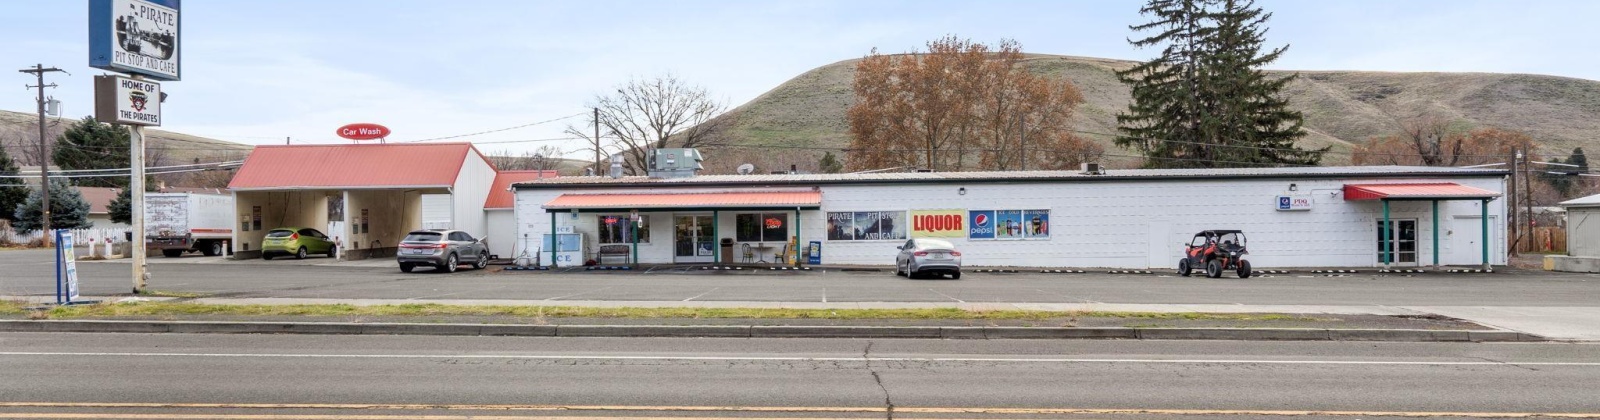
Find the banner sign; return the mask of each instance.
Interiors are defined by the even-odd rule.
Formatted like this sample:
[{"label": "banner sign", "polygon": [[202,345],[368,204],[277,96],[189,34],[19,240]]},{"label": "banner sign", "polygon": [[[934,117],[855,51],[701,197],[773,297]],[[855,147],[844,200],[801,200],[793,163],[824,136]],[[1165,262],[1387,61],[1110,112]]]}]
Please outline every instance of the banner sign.
[{"label": "banner sign", "polygon": [[73,236],[69,230],[57,230],[55,235],[56,245],[57,304],[69,304],[79,297],[79,288],[75,262],[75,254]]},{"label": "banner sign", "polygon": [[1031,239],[1048,239],[1050,235],[1049,224],[1050,210],[974,210],[967,213],[968,226],[967,235],[969,239],[987,240],[991,239],[1008,240]]},{"label": "banner sign", "polygon": [[89,0],[89,67],[143,75],[157,80],[176,81],[180,79],[180,33],[179,0]]},{"label": "banner sign", "polygon": [[832,241],[877,240],[906,240],[906,213],[898,211],[889,211],[885,212],[827,212],[827,240]]},{"label": "banner sign", "polygon": [[1277,211],[1308,211],[1312,209],[1313,205],[1313,200],[1309,194],[1300,194],[1296,195],[1280,195],[1276,197]]},{"label": "banner sign", "polygon": [[912,237],[919,238],[959,238],[966,235],[965,220],[965,210],[954,209],[956,210],[911,210]]},{"label": "banner sign", "polygon": [[103,75],[95,77],[95,109],[96,119],[102,123],[151,126],[161,126],[161,87],[158,83],[119,76]]}]

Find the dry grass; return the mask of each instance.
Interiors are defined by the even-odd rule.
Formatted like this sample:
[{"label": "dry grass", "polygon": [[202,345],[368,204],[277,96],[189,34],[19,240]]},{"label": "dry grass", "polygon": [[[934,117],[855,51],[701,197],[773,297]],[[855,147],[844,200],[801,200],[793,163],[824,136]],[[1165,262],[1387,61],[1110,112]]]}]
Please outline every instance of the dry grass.
[{"label": "dry grass", "polygon": [[[1300,141],[1304,147],[1333,146],[1334,152],[1326,156],[1324,165],[1348,164],[1348,145],[1394,130],[1398,121],[1425,112],[1446,116],[1466,125],[1493,127],[1522,132],[1538,139],[1545,155],[1565,156],[1575,147],[1600,148],[1600,81],[1537,75],[1473,73],[1404,73],[1349,71],[1305,71],[1285,89],[1293,107],[1305,113],[1308,136]],[[728,116],[736,121],[726,133],[729,144],[846,147],[848,139],[845,111],[855,100],[850,86],[857,60],[844,60],[807,71],[731,111]],[[1114,133],[1116,113],[1125,109],[1129,99],[1128,89],[1115,78],[1114,71],[1132,66],[1130,61],[1051,55],[1029,54],[1024,65],[1036,72],[1073,80],[1086,99],[1076,112],[1077,128],[1115,153],[1124,153],[1110,144],[1110,136],[1096,133]],[[761,167],[814,166],[822,151],[809,151],[806,157],[779,156],[785,162],[754,162]],[[722,165],[717,157],[739,149],[708,149],[707,169],[717,171],[731,168],[739,162]]]},{"label": "dry grass", "polygon": [[[363,306],[349,305],[220,305],[185,302],[138,302],[56,307],[42,313],[43,317],[51,319],[192,316],[249,316],[382,317],[493,316],[525,318],[540,320],[554,318],[678,319],[831,319],[854,320],[1045,320],[1091,318],[1108,318],[1153,320],[1314,321],[1318,319],[1279,314],[1161,313],[1127,312],[1071,311],[1067,312],[1014,310],[972,311],[956,309],[796,309],[740,308],[611,308],[544,306],[469,306],[422,304]],[[0,314],[18,315],[24,312],[20,305],[0,306]]]}]

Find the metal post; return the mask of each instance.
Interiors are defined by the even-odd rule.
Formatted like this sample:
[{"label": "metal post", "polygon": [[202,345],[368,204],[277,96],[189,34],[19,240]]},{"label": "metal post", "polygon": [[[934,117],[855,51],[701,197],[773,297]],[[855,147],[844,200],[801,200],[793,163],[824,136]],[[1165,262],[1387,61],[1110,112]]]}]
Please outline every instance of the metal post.
[{"label": "metal post", "polygon": [[595,148],[595,167],[594,174],[598,175],[602,174],[601,162],[600,141],[600,124],[598,107],[593,108],[594,136],[593,140]]},{"label": "metal post", "polygon": [[631,236],[632,251],[630,253],[632,260],[632,266],[638,266],[638,231],[642,224],[642,215],[638,221],[629,220]]},{"label": "metal post", "polygon": [[55,84],[46,85],[43,81],[43,74],[49,72],[65,72],[58,68],[44,68],[41,63],[32,68],[26,68],[18,71],[36,75],[36,85],[29,86],[37,89],[37,104],[39,139],[40,144],[39,153],[40,178],[41,182],[41,219],[42,245],[48,248],[52,243],[50,191],[48,168],[50,164],[49,142],[47,136],[45,116],[46,110],[46,101],[44,95],[44,88],[48,87],[55,88]]},{"label": "metal post", "polygon": [[717,265],[721,264],[721,256],[720,251],[721,247],[720,243],[719,224],[719,212],[715,210],[713,212],[713,239],[712,237],[714,250],[713,255],[714,258],[713,265]]},{"label": "metal post", "polygon": [[792,264],[796,267],[800,266],[801,253],[799,252],[802,242],[799,236],[801,232],[801,211],[798,207],[795,212],[795,234],[793,235],[794,245],[791,249],[796,254],[796,258]]},{"label": "metal post", "polygon": [[[130,182],[130,218],[133,240],[129,246],[132,258],[133,294],[143,293],[147,286],[148,275],[146,258],[147,250],[145,244],[146,236],[144,195],[145,191],[144,168],[144,127],[136,125],[131,127],[130,144],[131,169]],[[136,81],[140,77],[135,76]]]},{"label": "metal post", "polygon": [[1489,248],[1489,240],[1488,206],[1489,200],[1483,200],[1481,208],[1481,232],[1482,256],[1483,268],[1486,270],[1490,269]]},{"label": "metal post", "polygon": [[551,234],[551,247],[550,251],[552,258],[551,263],[551,267],[554,268],[557,262],[557,252],[559,240],[556,223],[557,223],[557,214],[553,211],[546,210],[550,213]]},{"label": "metal post", "polygon": [[1436,269],[1439,265],[1439,243],[1438,200],[1432,200],[1432,219],[1433,265]]},{"label": "metal post", "polygon": [[1383,222],[1380,226],[1380,247],[1382,250],[1382,261],[1385,268],[1388,268],[1392,262],[1391,251],[1392,243],[1390,239],[1390,201],[1387,199],[1382,200],[1384,217]]}]

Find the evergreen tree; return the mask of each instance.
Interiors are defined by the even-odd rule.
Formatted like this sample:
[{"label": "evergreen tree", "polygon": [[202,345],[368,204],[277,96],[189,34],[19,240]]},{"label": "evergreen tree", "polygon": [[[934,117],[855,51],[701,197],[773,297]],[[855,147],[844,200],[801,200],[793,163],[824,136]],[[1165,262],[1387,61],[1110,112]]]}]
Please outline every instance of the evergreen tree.
[{"label": "evergreen tree", "polygon": [[[63,178],[49,179],[50,187],[51,229],[75,229],[92,227],[92,223],[86,220],[91,206],[74,187]],[[33,189],[22,206],[18,207],[14,213],[13,227],[19,232],[32,231],[41,229],[41,189]]]},{"label": "evergreen tree", "polygon": [[113,223],[131,224],[132,215],[131,214],[131,189],[127,188],[122,188],[117,196],[113,201],[109,203],[107,208],[110,219]]},{"label": "evergreen tree", "polygon": [[[24,203],[29,193],[29,189],[21,178],[0,178],[0,219],[13,220],[16,209]],[[9,177],[18,175],[19,169],[2,145],[0,147],[0,177]]]},{"label": "evergreen tree", "polygon": [[1276,60],[1286,50],[1286,46],[1262,54],[1266,22],[1271,15],[1254,6],[1253,0],[1151,0],[1140,12],[1155,16],[1157,20],[1129,28],[1136,31],[1157,30],[1156,35],[1130,42],[1137,47],[1165,45],[1161,56],[1117,74],[1131,88],[1133,99],[1127,111],[1117,115],[1121,136],[1114,140],[1117,145],[1143,153],[1147,167],[1198,167],[1317,164],[1328,149],[1300,150],[1293,142],[1304,135],[1301,113],[1290,109],[1280,90],[1294,78],[1268,78],[1259,68]]},{"label": "evergreen tree", "polygon": [[831,151],[826,153],[819,161],[819,171],[822,173],[838,173],[843,170],[844,166]]},{"label": "evergreen tree", "polygon": [[1581,173],[1587,173],[1589,170],[1589,166],[1587,163],[1587,159],[1582,148],[1578,147],[1573,150],[1566,163],[1577,166],[1576,170]]},{"label": "evergreen tree", "polygon": [[[127,168],[131,166],[130,149],[130,132],[124,127],[100,123],[91,117],[86,117],[67,128],[57,139],[52,151],[52,161],[64,170]],[[129,178],[125,176],[119,177],[93,177],[79,178],[76,184],[82,186],[124,188],[129,184]]]}]

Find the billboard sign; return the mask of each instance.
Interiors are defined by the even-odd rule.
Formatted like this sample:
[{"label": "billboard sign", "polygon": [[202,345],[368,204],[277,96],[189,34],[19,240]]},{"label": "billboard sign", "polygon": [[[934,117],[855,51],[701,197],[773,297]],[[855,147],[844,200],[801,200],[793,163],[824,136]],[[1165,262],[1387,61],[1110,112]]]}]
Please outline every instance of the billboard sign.
[{"label": "billboard sign", "polygon": [[96,119],[103,123],[149,126],[161,126],[161,86],[157,83],[120,76],[103,75],[95,77],[95,111]]},{"label": "billboard sign", "polygon": [[965,224],[966,215],[964,210],[956,209],[952,210],[911,210],[911,236],[917,238],[959,238],[967,235]]},{"label": "billboard sign", "polygon": [[176,81],[180,79],[180,0],[89,0],[89,66],[95,68],[142,75],[161,81]]},{"label": "billboard sign", "polygon": [[865,241],[888,240],[906,240],[906,213],[902,211],[870,211],[866,212],[827,212],[827,241]]}]

